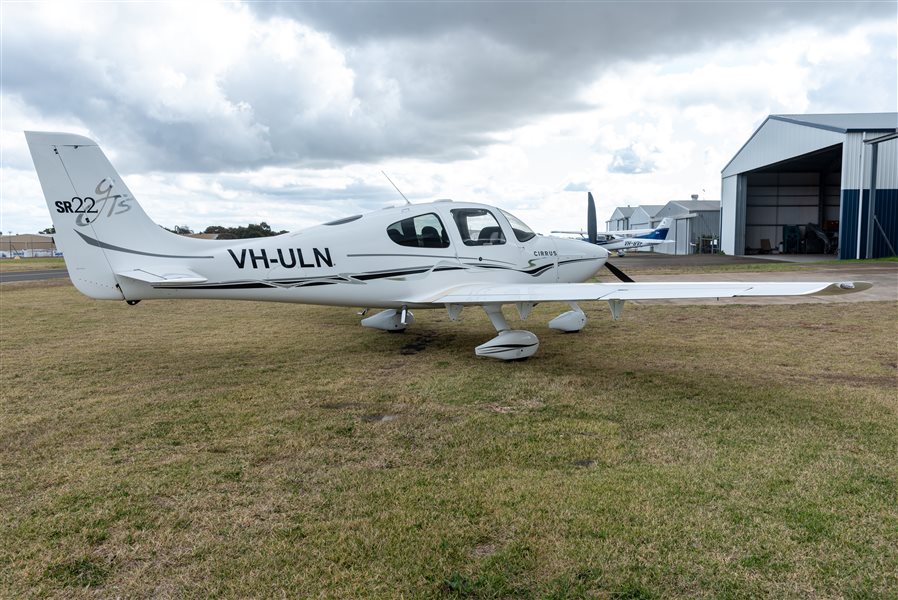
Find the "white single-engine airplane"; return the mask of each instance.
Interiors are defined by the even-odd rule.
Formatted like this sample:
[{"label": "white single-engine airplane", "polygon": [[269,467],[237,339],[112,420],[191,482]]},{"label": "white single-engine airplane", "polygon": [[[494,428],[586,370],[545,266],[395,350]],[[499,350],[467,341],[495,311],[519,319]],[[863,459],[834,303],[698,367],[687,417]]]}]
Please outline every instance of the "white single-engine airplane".
[{"label": "white single-engine airplane", "polygon": [[582,283],[607,265],[608,251],[583,241],[537,235],[511,214],[487,205],[446,201],[407,205],[341,219],[294,233],[244,240],[201,240],[169,233],[150,220],[95,142],[73,134],[26,132],[27,141],[56,230],[55,241],[63,252],[72,282],[83,294],[96,299],[123,300],[132,306],[142,300],[187,298],[257,300],[386,309],[362,320],[362,325],[389,331],[404,330],[414,319],[410,309],[446,308],[451,319],[457,320],[465,306],[483,307],[499,335],[474,349],[477,355],[509,360],[526,358],[537,352],[539,341],[532,332],[510,329],[501,306],[512,304],[524,320],[537,302],[566,302],[571,309],[550,321],[549,327],[566,332],[580,331],[587,320],[577,301],[607,300],[616,320],[625,300],[848,293],[870,288],[870,284],[846,282],[754,282]]},{"label": "white single-engine airplane", "polygon": [[574,235],[579,235],[586,241],[600,246],[609,251],[617,251],[618,256],[623,256],[626,250],[650,247],[673,242],[666,239],[673,219],[669,217],[664,218],[656,228],[637,229],[613,231],[597,231],[595,203],[592,194],[588,191],[588,231],[552,231],[551,233]]}]

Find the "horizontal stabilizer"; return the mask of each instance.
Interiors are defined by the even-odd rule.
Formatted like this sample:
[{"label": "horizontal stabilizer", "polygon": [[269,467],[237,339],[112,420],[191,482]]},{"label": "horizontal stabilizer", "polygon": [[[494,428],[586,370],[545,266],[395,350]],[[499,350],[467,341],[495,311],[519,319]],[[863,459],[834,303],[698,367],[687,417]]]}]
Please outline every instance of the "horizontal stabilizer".
[{"label": "horizontal stabilizer", "polygon": [[179,268],[177,272],[162,272],[156,273],[148,271],[144,269],[138,269],[116,273],[116,275],[142,282],[156,285],[163,284],[182,284],[205,283],[207,279],[188,269],[184,268]]}]

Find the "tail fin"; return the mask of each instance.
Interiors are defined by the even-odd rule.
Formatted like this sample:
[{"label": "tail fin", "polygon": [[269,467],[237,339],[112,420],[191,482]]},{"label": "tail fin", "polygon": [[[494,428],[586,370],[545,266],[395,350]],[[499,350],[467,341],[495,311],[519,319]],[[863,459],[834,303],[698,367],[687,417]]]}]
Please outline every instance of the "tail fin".
[{"label": "tail fin", "polygon": [[24,132],[56,232],[55,241],[62,251],[73,284],[84,294],[96,299],[124,299],[116,273],[129,268],[129,264],[116,264],[127,260],[127,254],[154,256],[150,252],[142,251],[171,245],[178,237],[157,226],[145,213],[95,142],[83,136],[61,133]]},{"label": "tail fin", "polygon": [[669,217],[665,217],[648,237],[649,239],[653,239],[666,240],[670,227],[673,222],[673,218]]}]

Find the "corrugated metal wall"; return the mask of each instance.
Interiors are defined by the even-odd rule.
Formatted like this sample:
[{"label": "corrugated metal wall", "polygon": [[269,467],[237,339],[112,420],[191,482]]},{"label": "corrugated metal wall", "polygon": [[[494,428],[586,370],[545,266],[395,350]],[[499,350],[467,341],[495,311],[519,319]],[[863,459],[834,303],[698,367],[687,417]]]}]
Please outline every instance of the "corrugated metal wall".
[{"label": "corrugated metal wall", "polygon": [[[870,179],[872,158],[872,145],[863,143],[864,139],[879,137],[881,133],[852,133],[847,134],[843,152],[842,185],[840,221],[840,259],[865,258],[868,229]],[[877,164],[875,216],[880,227],[874,225],[873,240],[873,257],[889,256],[893,254],[889,246],[898,249],[898,139],[879,144]],[[863,190],[863,202],[859,203],[861,186]]]},{"label": "corrugated metal wall", "polygon": [[[846,140],[843,146],[842,179],[841,183],[842,189],[857,189],[862,188],[869,189],[871,168],[872,148],[870,144],[864,144],[863,141],[881,136],[882,132],[872,133],[851,132],[846,135]],[[898,188],[898,140],[891,140],[879,144],[877,178],[877,189],[893,189]],[[861,173],[863,173],[863,182],[861,185]]]},{"label": "corrugated metal wall", "polygon": [[[840,240],[839,259],[866,258],[867,224],[869,212],[870,189],[864,189],[862,206],[859,213],[858,190],[851,189],[842,191],[842,209],[840,219]],[[873,250],[873,257],[877,258],[894,255],[891,247],[898,250],[898,189],[877,189],[875,215],[882,230],[874,225]]]},{"label": "corrugated metal wall", "polygon": [[893,189],[898,188],[898,138],[879,144],[878,158],[877,189]]},{"label": "corrugated metal wall", "polygon": [[721,226],[721,250],[725,253],[731,255],[744,255],[745,242],[745,212],[747,184],[746,185],[747,175],[741,174],[722,178],[721,193],[721,208],[720,212]]}]

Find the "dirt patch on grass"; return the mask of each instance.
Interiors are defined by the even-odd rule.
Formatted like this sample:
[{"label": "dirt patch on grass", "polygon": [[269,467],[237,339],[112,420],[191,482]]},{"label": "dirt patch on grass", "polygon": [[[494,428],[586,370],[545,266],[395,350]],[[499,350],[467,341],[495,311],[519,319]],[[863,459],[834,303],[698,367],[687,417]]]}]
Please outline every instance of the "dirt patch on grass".
[{"label": "dirt patch on grass", "polygon": [[411,341],[405,344],[400,350],[400,354],[405,355],[413,355],[423,351],[435,340],[436,336],[435,332],[423,332],[415,334],[415,338]]},{"label": "dirt patch on grass", "polygon": [[319,405],[321,408],[331,410],[341,410],[351,408],[356,408],[362,405],[357,402],[330,402]]}]

